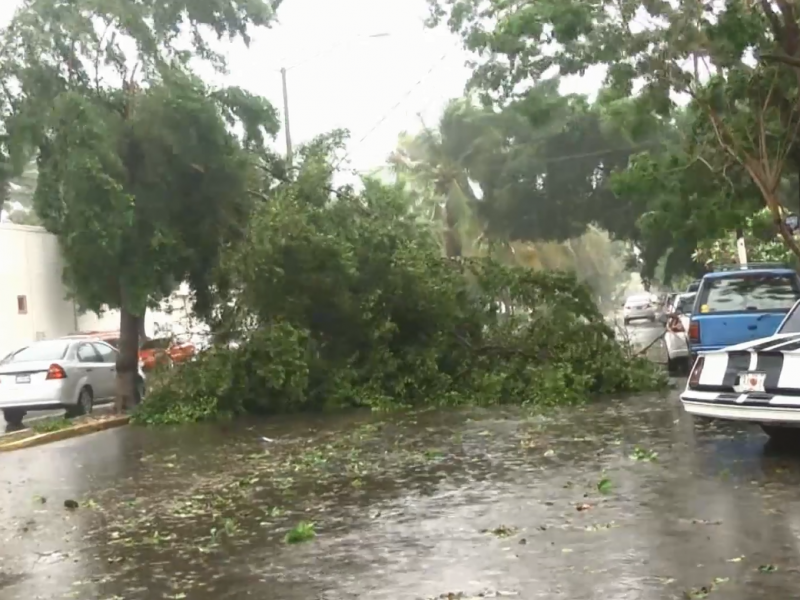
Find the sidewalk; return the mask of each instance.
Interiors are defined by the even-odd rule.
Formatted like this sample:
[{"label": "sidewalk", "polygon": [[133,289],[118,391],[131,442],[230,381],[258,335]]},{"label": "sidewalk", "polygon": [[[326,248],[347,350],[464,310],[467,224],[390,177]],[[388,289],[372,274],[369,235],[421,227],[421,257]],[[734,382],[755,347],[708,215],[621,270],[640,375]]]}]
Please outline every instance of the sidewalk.
[{"label": "sidewalk", "polygon": [[[66,414],[64,409],[56,410],[34,411],[27,414],[23,422],[24,428],[30,427],[34,422],[50,419],[55,419],[63,417]],[[94,415],[104,415],[113,411],[113,404],[104,404],[95,407],[92,413]],[[0,436],[6,433],[12,433],[6,431],[7,424],[4,419],[2,411],[0,411]]]}]

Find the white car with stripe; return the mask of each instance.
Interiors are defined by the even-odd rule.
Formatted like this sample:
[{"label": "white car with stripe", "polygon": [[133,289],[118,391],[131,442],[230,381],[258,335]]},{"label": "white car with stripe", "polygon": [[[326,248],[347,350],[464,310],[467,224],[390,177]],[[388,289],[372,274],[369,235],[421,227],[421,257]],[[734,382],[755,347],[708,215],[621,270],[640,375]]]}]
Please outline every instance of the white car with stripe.
[{"label": "white car with stripe", "polygon": [[791,308],[773,336],[728,347],[717,351],[701,353],[695,362],[681,400],[686,411],[692,414],[710,418],[757,422],[770,437],[782,440],[800,440],[800,314],[799,301]]}]

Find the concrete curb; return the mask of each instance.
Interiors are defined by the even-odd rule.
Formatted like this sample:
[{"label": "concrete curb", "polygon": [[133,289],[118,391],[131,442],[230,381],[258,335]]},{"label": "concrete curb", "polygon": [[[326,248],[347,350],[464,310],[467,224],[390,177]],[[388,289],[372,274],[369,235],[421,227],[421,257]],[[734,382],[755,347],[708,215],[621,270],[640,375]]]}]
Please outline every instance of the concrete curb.
[{"label": "concrete curb", "polygon": [[37,446],[52,442],[59,441],[125,425],[130,421],[130,415],[122,415],[91,422],[80,424],[56,431],[39,434],[17,440],[12,440],[5,443],[0,438],[0,452],[5,452]]}]

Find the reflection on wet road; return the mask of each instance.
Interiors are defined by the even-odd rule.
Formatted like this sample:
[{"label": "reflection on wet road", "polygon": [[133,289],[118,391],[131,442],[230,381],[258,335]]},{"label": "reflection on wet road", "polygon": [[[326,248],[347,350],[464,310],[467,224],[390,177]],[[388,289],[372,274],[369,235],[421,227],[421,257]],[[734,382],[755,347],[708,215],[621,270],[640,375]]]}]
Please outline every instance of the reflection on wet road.
[{"label": "reflection on wet road", "polygon": [[[437,412],[382,418],[364,414],[313,420],[308,418],[164,431],[125,428],[1,456],[0,595],[4,600],[55,599],[246,599],[273,600],[416,599],[461,592],[464,598],[507,595],[524,599],[622,599],[653,600],[710,597],[738,600],[797,597],[800,527],[800,456],[765,446],[766,438],[753,426],[695,422],[681,411],[675,391],[666,396],[609,401],[542,417],[515,410]],[[283,535],[299,521],[315,522],[316,538],[303,544],[286,545]],[[82,502],[75,511],[63,507],[66,498]]]}]

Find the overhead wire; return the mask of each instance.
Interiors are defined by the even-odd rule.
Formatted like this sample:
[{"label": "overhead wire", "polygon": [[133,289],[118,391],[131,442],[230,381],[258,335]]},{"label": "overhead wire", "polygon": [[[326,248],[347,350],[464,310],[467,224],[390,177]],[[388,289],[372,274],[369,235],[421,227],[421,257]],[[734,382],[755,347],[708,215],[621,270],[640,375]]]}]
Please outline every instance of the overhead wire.
[{"label": "overhead wire", "polygon": [[[444,61],[450,55],[449,51],[441,55],[431,66],[392,106],[361,136],[355,144],[355,148],[361,144],[373,133],[401,106],[408,100],[411,96],[425,81]],[[334,168],[338,168],[351,154],[352,149],[347,151],[343,157],[337,162]]]}]

